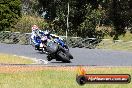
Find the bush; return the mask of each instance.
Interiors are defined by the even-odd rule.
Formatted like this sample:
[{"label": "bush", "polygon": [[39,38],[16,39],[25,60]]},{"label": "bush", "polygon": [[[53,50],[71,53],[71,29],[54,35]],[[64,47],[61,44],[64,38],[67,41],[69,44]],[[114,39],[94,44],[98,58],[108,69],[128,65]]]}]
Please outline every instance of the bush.
[{"label": "bush", "polygon": [[17,21],[18,19],[21,15],[21,10],[20,12],[21,8],[21,0],[3,0],[1,1],[0,2],[0,14],[1,12],[0,17],[0,31],[5,30],[9,30],[9,28],[13,26]]},{"label": "bush", "polygon": [[31,32],[31,29],[32,25],[36,24],[37,25],[38,25],[40,29],[44,29],[47,25],[47,22],[43,20],[45,19],[41,19],[40,17],[31,16],[27,15],[23,15],[22,17],[16,25],[15,24],[13,30],[12,28],[13,33],[14,31],[17,32],[15,31],[20,32],[27,32],[25,33],[30,32]]}]

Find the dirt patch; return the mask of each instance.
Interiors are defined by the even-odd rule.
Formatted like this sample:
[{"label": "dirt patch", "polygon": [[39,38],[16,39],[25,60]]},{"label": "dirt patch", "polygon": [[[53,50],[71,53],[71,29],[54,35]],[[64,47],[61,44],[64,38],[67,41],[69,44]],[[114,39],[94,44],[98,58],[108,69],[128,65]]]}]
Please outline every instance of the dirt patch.
[{"label": "dirt patch", "polygon": [[[78,72],[80,67],[80,66],[60,66],[62,67],[57,66],[53,67],[55,66],[33,66],[35,65],[31,66],[23,66],[19,65],[21,66],[17,65],[1,65],[0,68],[0,73],[10,73],[25,72],[39,71],[46,70],[57,70],[61,71],[59,70],[64,71],[74,71]],[[108,71],[113,69],[111,68],[116,68],[114,69],[121,68],[119,67],[89,67],[87,66],[85,67],[86,66],[80,68],[84,68],[86,71],[86,72],[90,73],[88,72],[93,72],[93,73],[97,71],[104,71],[108,70]],[[132,67],[121,67],[123,69],[127,69],[126,68],[130,70],[132,70]]]}]

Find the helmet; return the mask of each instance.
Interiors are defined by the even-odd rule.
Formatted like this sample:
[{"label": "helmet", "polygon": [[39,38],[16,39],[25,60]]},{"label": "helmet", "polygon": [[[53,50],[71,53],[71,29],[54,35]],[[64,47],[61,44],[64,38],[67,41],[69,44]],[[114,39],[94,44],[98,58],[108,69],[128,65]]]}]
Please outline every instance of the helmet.
[{"label": "helmet", "polygon": [[39,30],[38,26],[34,25],[32,27],[32,32],[37,36],[41,35],[39,34]]},{"label": "helmet", "polygon": [[39,29],[37,25],[33,25],[31,29],[33,30],[31,31],[35,31]]}]

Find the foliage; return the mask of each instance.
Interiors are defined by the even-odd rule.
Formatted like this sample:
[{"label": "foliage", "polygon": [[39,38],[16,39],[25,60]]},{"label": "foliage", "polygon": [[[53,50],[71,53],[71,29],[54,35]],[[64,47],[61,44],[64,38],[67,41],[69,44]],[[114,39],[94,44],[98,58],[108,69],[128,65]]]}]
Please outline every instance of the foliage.
[{"label": "foliage", "polygon": [[96,31],[95,29],[97,25],[100,25],[100,21],[102,20],[104,13],[104,11],[102,10],[97,9],[99,10],[97,10],[93,9],[95,10],[90,9],[92,8],[91,5],[87,5],[87,13],[85,18],[86,18],[84,21],[84,23],[83,21],[78,29],[78,31],[81,31],[77,33],[80,34],[84,34],[79,36],[88,37],[86,36],[91,37],[96,37],[97,36]]},{"label": "foliage", "polygon": [[1,12],[0,19],[0,23],[1,27],[0,25],[0,31],[3,30],[7,30],[7,28],[11,27],[16,23],[18,19],[21,15],[21,1],[19,0],[4,0],[0,1],[0,14]]},{"label": "foliage", "polygon": [[42,8],[40,8],[38,0],[21,0],[22,2],[22,14],[29,15],[33,15],[37,16],[38,15],[38,11]]},{"label": "foliage", "polygon": [[[98,3],[98,2],[102,2],[101,1],[97,1],[96,0],[93,3],[92,1],[83,0],[79,1],[81,0],[74,0],[70,1],[64,0],[58,0],[54,1],[54,4],[53,2],[52,0],[50,1],[49,2],[47,6],[46,8],[51,8],[49,7],[48,6],[52,6],[55,5],[54,12],[56,12],[56,17],[52,20],[51,20],[52,25],[52,29],[56,31],[57,32],[61,31],[61,32],[65,32],[65,31],[67,28],[67,15],[69,18],[69,26],[68,33],[69,37],[71,35],[72,37],[72,35],[84,37],[93,37],[97,36],[95,32],[95,28],[98,24],[100,25],[104,23],[102,21],[106,19],[104,15],[106,15],[104,10],[99,7],[103,2],[103,0],[102,3]],[[69,15],[68,14],[68,10],[67,12],[68,6],[67,7],[68,2],[70,4],[70,8]],[[44,1],[42,2],[41,3],[41,4],[45,2]],[[95,2],[96,1],[96,5],[95,7]],[[62,33],[64,34],[66,33]]]},{"label": "foliage", "polygon": [[[14,29],[21,32],[30,32],[29,30],[32,24],[37,24],[41,27],[43,28],[46,26],[58,34],[63,35],[65,35],[65,31],[67,30],[67,18],[68,16],[69,20],[68,36],[72,36],[72,35],[76,36],[85,37],[97,37],[101,35],[101,36],[105,34],[110,34],[111,36],[115,36],[114,39],[118,39],[118,35],[119,36],[123,34],[124,36],[126,32],[126,28],[131,28],[132,24],[132,16],[131,12],[132,6],[131,7],[132,1],[130,0],[21,0],[22,2],[22,8],[21,13],[22,11],[23,16],[17,24],[16,24]],[[0,23],[2,25],[0,29],[4,29],[13,26],[13,24],[20,15],[20,1],[18,0],[13,1],[9,0],[7,0],[3,2],[7,4],[0,4],[0,10],[2,14],[0,17],[2,20]],[[112,29],[111,33],[105,33],[101,32],[104,30],[101,30],[97,32],[96,29],[97,26],[101,27],[102,26],[108,26],[112,28]],[[46,16],[42,19],[38,21],[37,20],[41,16],[43,15]],[[70,7],[69,12],[69,16],[68,13],[68,2]],[[11,6],[12,8],[8,7]],[[36,20],[32,20],[35,19],[37,19]],[[13,4],[16,3],[18,4]]]},{"label": "foliage", "polygon": [[[132,23],[131,5],[132,1],[130,0],[87,0],[71,0],[73,1],[69,1],[70,5],[69,26],[70,24],[69,33],[76,34],[78,35],[76,36],[82,36],[86,37],[88,33],[89,38],[90,37],[94,37],[93,36],[96,31],[95,28],[98,24],[100,26],[102,25],[113,26],[114,28],[114,32],[112,31],[113,33],[110,34],[115,35],[115,37],[125,33],[125,27],[131,27]],[[57,28],[62,30],[66,30],[66,26],[67,10],[67,1],[65,0],[55,0],[57,1],[61,1],[61,3],[59,2],[49,3],[49,7],[50,6],[54,4],[55,4],[56,7],[54,11],[56,11],[56,16],[57,20],[54,21],[54,27],[58,27]],[[91,5],[91,8],[87,8],[87,5]],[[87,30],[86,29],[86,28],[90,30],[89,31]],[[48,8],[48,4],[47,7],[45,8]],[[50,1],[53,2],[52,0]],[[83,34],[82,32],[83,29]],[[91,15],[91,19],[90,17]]]},{"label": "foliage", "polygon": [[13,27],[12,31],[27,32],[31,32],[31,29],[32,25],[36,24],[36,26],[37,24],[39,28],[44,29],[45,28],[47,24],[46,21],[45,21],[39,17],[26,15],[23,15],[21,19],[20,17],[20,20],[16,23],[18,24],[14,25],[14,29]]},{"label": "foliage", "polygon": [[115,28],[115,35],[114,39],[118,39],[118,36],[122,34],[125,34],[126,32],[125,27],[130,27],[132,23],[132,16],[131,12],[132,6],[131,5],[132,1],[130,0],[114,0],[112,1],[111,2],[111,3],[109,7],[109,14],[108,14],[111,21],[112,21]]}]

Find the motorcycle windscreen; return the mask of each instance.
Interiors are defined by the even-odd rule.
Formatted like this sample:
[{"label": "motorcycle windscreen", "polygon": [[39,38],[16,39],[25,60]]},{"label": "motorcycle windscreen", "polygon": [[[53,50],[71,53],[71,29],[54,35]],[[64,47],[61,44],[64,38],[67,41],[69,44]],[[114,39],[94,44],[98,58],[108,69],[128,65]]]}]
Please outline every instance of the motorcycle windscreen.
[{"label": "motorcycle windscreen", "polygon": [[46,45],[49,47],[46,47],[49,52],[51,53],[55,53],[57,51],[58,47],[58,45],[56,43],[50,42]]},{"label": "motorcycle windscreen", "polygon": [[53,40],[57,43],[58,43],[63,47],[65,43],[61,40],[56,38],[56,39]]}]

